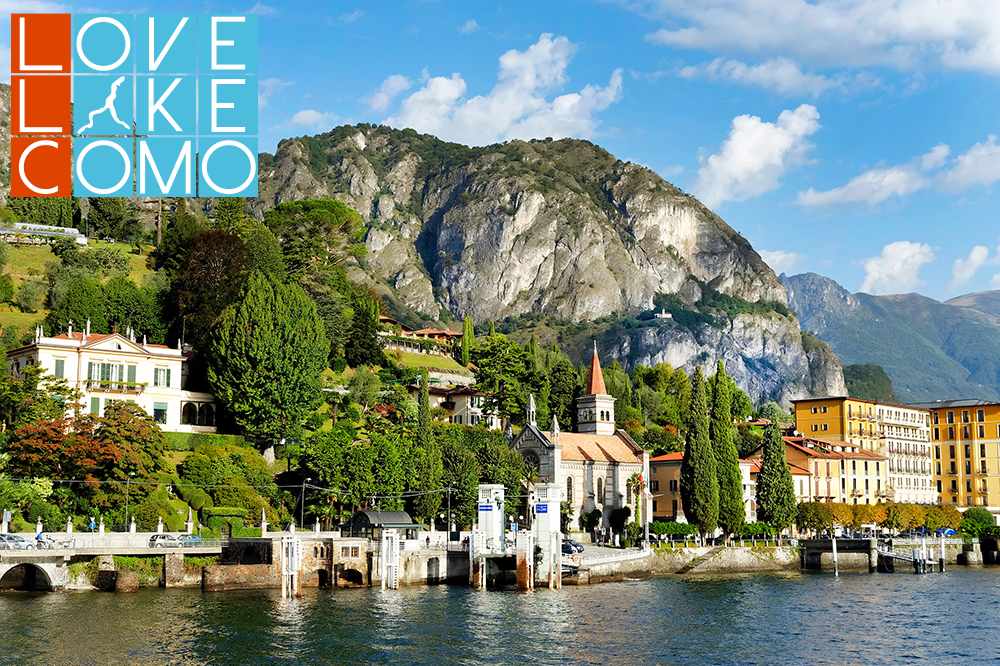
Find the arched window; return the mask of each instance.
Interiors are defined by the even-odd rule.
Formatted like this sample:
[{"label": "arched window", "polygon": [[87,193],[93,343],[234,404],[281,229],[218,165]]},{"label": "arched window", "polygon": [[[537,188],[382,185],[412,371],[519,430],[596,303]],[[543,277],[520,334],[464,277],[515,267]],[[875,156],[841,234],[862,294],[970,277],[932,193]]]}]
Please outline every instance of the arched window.
[{"label": "arched window", "polygon": [[600,504],[604,504],[604,498],[603,479],[598,477],[597,482],[597,491],[596,502]]},{"label": "arched window", "polygon": [[566,501],[572,504],[573,500],[574,479],[571,475],[567,477],[566,492]]},{"label": "arched window", "polygon": [[627,485],[626,488],[626,502],[627,506],[632,504],[632,490],[631,485]]}]

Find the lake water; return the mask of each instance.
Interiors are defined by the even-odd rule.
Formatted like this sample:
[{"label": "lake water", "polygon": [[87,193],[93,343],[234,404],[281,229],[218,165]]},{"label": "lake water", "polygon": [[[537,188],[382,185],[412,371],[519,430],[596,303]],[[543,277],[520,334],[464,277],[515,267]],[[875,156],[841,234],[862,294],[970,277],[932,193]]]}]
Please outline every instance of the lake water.
[{"label": "lake water", "polygon": [[143,590],[135,594],[84,592],[57,594],[11,593],[0,595],[0,664],[97,664],[209,664],[213,665],[312,664],[824,664],[986,663],[1000,659],[1000,569],[953,569],[943,574],[848,574],[805,573],[692,578],[673,577],[521,593],[492,590],[480,593],[465,587],[420,587],[398,590],[305,590],[301,600],[283,600],[274,590],[204,594],[197,590]]}]

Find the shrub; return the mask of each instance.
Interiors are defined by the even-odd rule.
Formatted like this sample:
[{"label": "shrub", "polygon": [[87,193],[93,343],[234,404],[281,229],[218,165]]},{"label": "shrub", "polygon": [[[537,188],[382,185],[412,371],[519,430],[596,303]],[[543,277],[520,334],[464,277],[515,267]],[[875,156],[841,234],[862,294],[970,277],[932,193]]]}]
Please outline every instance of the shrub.
[{"label": "shrub", "polygon": [[14,287],[9,275],[0,275],[0,302],[7,303],[12,302],[14,294]]}]

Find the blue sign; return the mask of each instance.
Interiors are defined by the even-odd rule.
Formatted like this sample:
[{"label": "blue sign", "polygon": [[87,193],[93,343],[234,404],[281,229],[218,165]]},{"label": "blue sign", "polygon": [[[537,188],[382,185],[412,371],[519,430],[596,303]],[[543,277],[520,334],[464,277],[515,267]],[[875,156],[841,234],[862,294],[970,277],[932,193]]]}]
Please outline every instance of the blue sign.
[{"label": "blue sign", "polygon": [[539,504],[537,505],[536,506],[536,513],[539,514],[547,513],[548,508],[548,504]]},{"label": "blue sign", "polygon": [[492,511],[493,510],[493,506],[489,504],[485,504],[487,505],[479,505],[479,511],[484,512]]}]

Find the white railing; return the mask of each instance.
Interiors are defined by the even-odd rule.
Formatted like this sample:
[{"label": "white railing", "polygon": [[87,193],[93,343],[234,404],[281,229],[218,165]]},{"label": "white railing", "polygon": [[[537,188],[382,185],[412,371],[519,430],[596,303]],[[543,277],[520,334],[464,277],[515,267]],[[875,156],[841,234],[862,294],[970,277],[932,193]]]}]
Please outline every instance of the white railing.
[{"label": "white railing", "polygon": [[618,553],[608,554],[603,554],[596,556],[580,555],[580,565],[592,565],[615,562],[635,560],[645,558],[650,555],[650,550],[627,550]]}]

